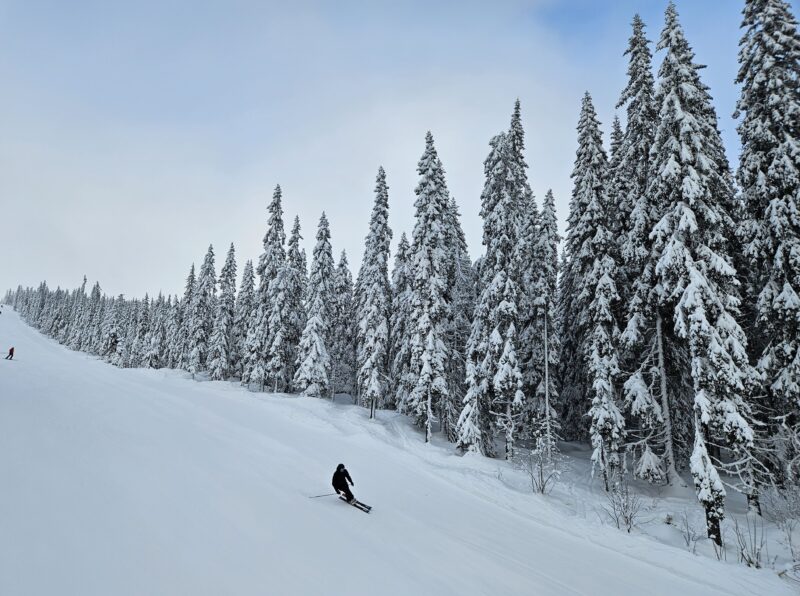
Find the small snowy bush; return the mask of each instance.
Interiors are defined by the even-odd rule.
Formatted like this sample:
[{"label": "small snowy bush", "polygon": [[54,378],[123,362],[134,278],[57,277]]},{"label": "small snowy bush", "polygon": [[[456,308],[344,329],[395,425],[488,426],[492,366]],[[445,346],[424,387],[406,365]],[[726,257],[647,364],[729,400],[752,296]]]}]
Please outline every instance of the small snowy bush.
[{"label": "small snowy bush", "polygon": [[606,504],[602,509],[610,520],[615,524],[618,529],[625,529],[629,534],[637,522],[643,509],[643,502],[638,494],[631,492],[626,474],[621,473],[617,481],[606,494]]}]

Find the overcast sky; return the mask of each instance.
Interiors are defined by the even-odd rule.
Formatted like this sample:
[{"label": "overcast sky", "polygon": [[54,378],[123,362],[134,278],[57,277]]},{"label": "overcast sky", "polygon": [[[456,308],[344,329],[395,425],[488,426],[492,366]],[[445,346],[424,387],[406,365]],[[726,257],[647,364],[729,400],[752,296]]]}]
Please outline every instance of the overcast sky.
[{"label": "overcast sky", "polygon": [[[41,281],[74,288],[85,274],[110,294],[180,293],[191,262],[200,263],[210,242],[216,249],[218,270],[231,241],[236,245],[240,273],[245,259],[259,257],[266,224],[266,207],[276,183],[283,187],[286,225],[299,213],[309,255],[321,211],[329,215],[335,258],[345,248],[355,275],[361,259],[378,165],[384,165],[390,187],[390,223],[396,238],[412,229],[416,164],[424,148],[425,131],[432,130],[452,195],[457,199],[473,259],[482,252],[479,202],[489,138],[507,127],[515,98],[521,98],[532,187],[539,200],[552,187],[562,223],[566,216],[580,100],[585,89],[591,92],[607,134],[628,65],[624,53],[634,12],[642,14],[651,40],[659,38],[665,0],[585,0],[357,2],[140,1],[135,2],[0,0],[0,243],[0,290]],[[739,158],[733,119],[741,0],[679,0],[676,7],[714,98],[731,163]]]}]

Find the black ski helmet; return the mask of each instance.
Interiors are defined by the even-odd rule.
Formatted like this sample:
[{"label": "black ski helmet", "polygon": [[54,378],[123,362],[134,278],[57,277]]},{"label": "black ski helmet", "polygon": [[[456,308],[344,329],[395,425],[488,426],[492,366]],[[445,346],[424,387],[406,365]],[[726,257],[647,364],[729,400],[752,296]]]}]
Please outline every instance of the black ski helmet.
[{"label": "black ski helmet", "polygon": [[337,467],[337,471],[339,471],[345,468],[345,465],[343,463],[339,463]]}]

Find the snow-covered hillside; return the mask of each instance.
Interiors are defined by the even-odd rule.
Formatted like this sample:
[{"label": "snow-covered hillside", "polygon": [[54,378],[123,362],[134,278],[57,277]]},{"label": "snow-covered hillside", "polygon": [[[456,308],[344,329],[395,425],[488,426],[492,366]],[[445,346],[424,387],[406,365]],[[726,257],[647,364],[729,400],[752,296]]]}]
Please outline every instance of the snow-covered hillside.
[{"label": "snow-covered hillside", "polygon": [[[174,371],[123,370],[62,347],[24,324],[12,310],[0,314],[0,346],[16,345],[16,359],[0,362],[0,594],[193,594],[465,595],[678,594],[682,596],[723,594],[770,595],[791,594],[791,588],[770,571],[757,571],[696,556],[641,535],[629,535],[567,514],[546,499],[515,490],[497,476],[515,473],[496,460],[454,454],[452,445],[425,445],[403,417],[387,411],[371,422],[362,409],[318,399],[250,393],[229,382],[195,382]],[[346,463],[355,481],[354,494],[375,507],[369,516],[333,497],[307,498],[330,491],[330,477],[338,462]]]}]

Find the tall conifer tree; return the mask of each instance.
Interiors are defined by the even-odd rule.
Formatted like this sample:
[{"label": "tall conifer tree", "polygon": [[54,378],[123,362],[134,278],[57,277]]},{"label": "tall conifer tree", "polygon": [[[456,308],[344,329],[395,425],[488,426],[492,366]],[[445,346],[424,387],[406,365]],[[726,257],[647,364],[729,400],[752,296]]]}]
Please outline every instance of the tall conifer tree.
[{"label": "tall conifer tree", "polygon": [[425,442],[430,442],[435,413],[440,402],[449,398],[446,374],[449,357],[446,344],[446,326],[450,312],[447,283],[448,264],[447,235],[442,222],[448,216],[449,196],[444,176],[444,169],[436,151],[432,135],[429,131],[426,136],[426,147],[417,169],[420,179],[415,191],[417,197],[415,203],[416,219],[411,250],[412,263],[410,344],[411,350],[410,370],[414,380],[413,388],[405,401],[400,404],[401,410],[411,415],[417,424],[425,430]]},{"label": "tall conifer tree", "polygon": [[192,297],[192,302],[189,310],[190,324],[189,349],[189,371],[193,376],[198,373],[207,370],[207,360],[209,348],[209,342],[213,325],[216,300],[216,275],[214,267],[214,255],[213,246],[209,246]]},{"label": "tall conifer tree", "polygon": [[390,322],[391,333],[390,338],[390,387],[388,405],[396,406],[406,402],[413,386],[413,379],[410,368],[411,356],[410,340],[412,331],[411,326],[411,314],[412,304],[411,299],[413,274],[411,262],[411,249],[405,232],[403,232],[397,246],[392,274],[392,304]]},{"label": "tall conifer tree", "polygon": [[559,376],[562,381],[561,404],[565,438],[587,437],[585,417],[590,408],[591,385],[589,363],[585,357],[593,328],[590,306],[594,296],[594,288],[589,286],[589,276],[593,268],[595,259],[593,242],[597,220],[587,215],[590,204],[603,205],[608,182],[608,163],[595,110],[588,91],[583,97],[578,127],[578,147],[572,176],[574,184],[571,199],[564,253],[563,275],[560,281],[558,304],[559,327],[562,343]]},{"label": "tall conifer tree", "polygon": [[180,302],[179,315],[179,328],[178,345],[176,346],[177,354],[174,365],[177,368],[182,368],[188,370],[189,357],[190,351],[191,323],[191,307],[193,294],[196,281],[195,270],[195,265],[192,264],[185,283],[184,295]]},{"label": "tall conifer tree", "polygon": [[255,314],[251,319],[246,341],[246,352],[244,356],[242,379],[244,385],[257,384],[263,391],[268,379],[268,363],[270,343],[269,319],[271,312],[271,305],[269,293],[270,284],[277,276],[280,269],[284,266],[286,259],[285,243],[286,239],[284,228],[281,189],[279,185],[275,188],[272,200],[268,207],[268,227],[263,241],[264,251],[260,257],[257,272],[259,276],[259,282],[256,294]]},{"label": "tall conifer tree", "polygon": [[334,310],[334,278],[335,270],[330,241],[329,223],[324,211],[319,222],[309,279],[307,300],[308,318],[299,345],[296,371],[293,382],[295,389],[305,395],[319,397],[330,395],[331,364],[328,347],[332,314]]},{"label": "tall conifer tree", "polygon": [[357,330],[353,300],[353,281],[345,251],[342,251],[339,262],[334,273],[333,294],[330,342],[330,353],[332,361],[332,388],[334,393],[343,393],[355,395],[356,353],[355,341]]},{"label": "tall conifer tree", "polygon": [[232,334],[232,343],[231,362],[232,374],[241,378],[243,365],[247,347],[246,343],[247,333],[251,320],[255,313],[255,278],[253,265],[251,260],[247,260],[244,267],[239,291],[236,296],[234,311],[234,326]]},{"label": "tall conifer tree", "polygon": [[651,249],[657,306],[673,327],[675,336],[687,345],[693,391],[694,441],[690,464],[698,498],[705,508],[708,536],[717,543],[721,543],[720,522],[724,515],[724,489],[718,473],[719,462],[713,460],[708,448],[709,441],[719,442],[731,449],[737,461],[748,461],[753,445],[753,432],[748,420],[751,412],[744,390],[751,382],[744,334],[736,319],[739,313],[738,283],[731,259],[727,234],[731,227],[732,186],[708,88],[701,82],[693,53],[683,34],[674,4],[669,4],[658,47],[666,53],[659,71],[660,83],[656,96],[659,114],[652,155],[652,176],[647,192],[661,209],[652,232],[653,244]]},{"label": "tall conifer tree", "polygon": [[524,404],[522,389],[522,378],[516,353],[517,337],[518,264],[517,233],[518,208],[523,203],[518,195],[519,188],[515,181],[516,171],[510,136],[502,132],[490,141],[491,151],[484,163],[486,180],[481,199],[481,215],[484,220],[483,244],[487,247],[482,265],[483,289],[476,305],[471,332],[467,345],[467,377],[468,387],[458,425],[458,447],[465,451],[477,451],[487,455],[493,455],[493,436],[496,429],[503,432],[506,443],[506,458],[511,457]]},{"label": "tall conifer tree", "polygon": [[[738,82],[742,87],[735,116],[741,119],[738,129],[742,145],[738,175],[743,203],[743,218],[738,234],[744,246],[747,297],[749,304],[746,321],[765,399],[765,420],[768,432],[776,437],[780,420],[791,429],[800,423],[800,269],[800,152],[797,148],[800,135],[800,37],[797,30],[797,20],[784,0],[746,0],[742,25],[744,33],[740,42]],[[784,476],[797,476],[797,469],[791,469],[798,456],[783,440],[773,447],[773,469],[781,471]]]},{"label": "tall conifer tree", "polygon": [[388,263],[392,232],[388,224],[388,188],[384,169],[380,167],[376,178],[375,199],[361,267],[359,271],[355,306],[358,324],[357,363],[357,392],[362,405],[370,408],[370,417],[374,417],[376,409],[385,405],[389,376],[390,328],[389,320],[392,295],[388,274]]},{"label": "tall conifer tree", "polygon": [[219,296],[216,306],[216,312],[210,341],[209,356],[209,367],[211,380],[221,380],[226,379],[231,375],[232,369],[233,338],[234,320],[236,272],[235,252],[234,245],[231,243],[219,280]]}]

